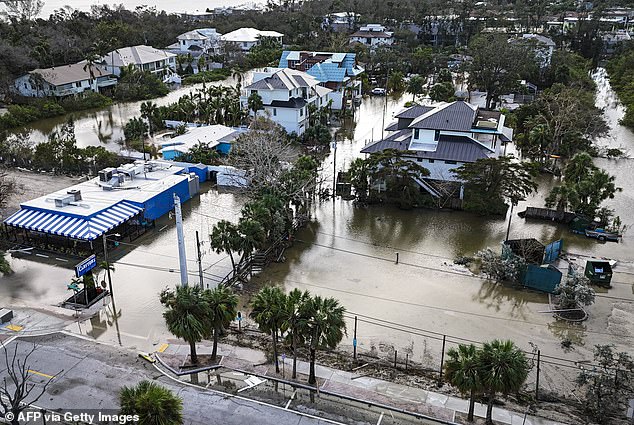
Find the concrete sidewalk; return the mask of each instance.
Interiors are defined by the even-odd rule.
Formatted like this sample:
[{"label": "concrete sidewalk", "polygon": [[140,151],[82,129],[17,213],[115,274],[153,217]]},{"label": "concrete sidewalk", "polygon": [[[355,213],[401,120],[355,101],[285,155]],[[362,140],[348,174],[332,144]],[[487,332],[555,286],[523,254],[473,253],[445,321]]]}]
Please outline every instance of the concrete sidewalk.
[{"label": "concrete sidewalk", "polygon": [[[422,414],[444,420],[453,421],[457,414],[468,412],[468,400],[431,391],[390,382],[328,367],[316,365],[316,373],[320,389],[362,400],[377,403],[412,412]],[[222,357],[220,365],[232,369],[238,369],[260,375],[283,377],[275,372],[274,364],[265,364],[266,358],[264,351],[218,343],[218,355]],[[524,419],[524,414],[501,408],[493,407],[493,420],[500,424],[517,425],[564,425],[563,423],[528,415]],[[189,347],[181,344],[165,344],[159,350],[159,354],[182,356],[184,359],[189,353]],[[309,375],[309,362],[298,361],[297,368],[298,374],[305,378]],[[196,345],[198,354],[210,354],[212,346],[201,343]],[[482,418],[486,417],[486,405],[476,403],[475,415]],[[292,369],[292,359],[287,357],[284,361],[287,379]]]}]

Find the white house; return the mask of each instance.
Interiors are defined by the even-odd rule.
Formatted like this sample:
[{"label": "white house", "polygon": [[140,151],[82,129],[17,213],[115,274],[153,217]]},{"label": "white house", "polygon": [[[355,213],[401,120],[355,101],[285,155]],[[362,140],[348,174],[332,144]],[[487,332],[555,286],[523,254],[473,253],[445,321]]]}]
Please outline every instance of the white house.
[{"label": "white house", "polygon": [[505,116],[497,111],[485,111],[464,101],[457,101],[436,106],[425,106],[415,105],[395,115],[398,121],[385,128],[392,134],[382,140],[369,144],[360,151],[369,154],[389,149],[394,149],[407,152],[406,158],[417,163],[430,171],[430,175],[417,182],[433,196],[441,196],[435,186],[439,182],[460,182],[452,170],[466,163],[473,163],[479,159],[496,158],[501,154],[501,145],[512,140],[512,129],[505,127]]},{"label": "white house", "polygon": [[245,52],[249,51],[252,47],[260,43],[264,39],[270,39],[281,46],[282,44],[283,34],[275,31],[263,31],[253,28],[241,28],[221,36],[221,41],[226,44],[233,44]]},{"label": "white house", "polygon": [[377,24],[368,24],[363,26],[356,32],[350,35],[350,43],[360,43],[372,48],[382,45],[392,45],[394,41],[393,32],[387,31],[383,25]]},{"label": "white house", "polygon": [[166,74],[165,69],[176,70],[176,54],[154,48],[150,46],[142,45],[136,45],[138,46],[126,47],[115,50],[100,58],[100,63],[116,76],[120,76],[122,68],[132,65],[138,69],[144,71],[149,71],[161,75]]},{"label": "white house", "polygon": [[545,68],[550,65],[551,58],[556,47],[556,43],[550,38],[542,35],[529,33],[527,34],[522,34],[522,38],[519,41],[531,43],[533,44],[533,50],[535,51],[536,57],[539,62],[540,68]]},{"label": "white house", "polygon": [[309,126],[309,112],[308,105],[313,105],[318,108],[324,106],[328,103],[328,95],[331,91],[330,89],[320,86],[318,80],[304,72],[286,68],[266,68],[262,71],[254,73],[253,82],[245,88],[241,97],[242,108],[248,109],[248,97],[255,93],[261,97],[265,111],[257,114],[266,114],[270,119],[283,127],[289,133],[303,134]]},{"label": "white house", "polygon": [[188,128],[185,134],[180,135],[162,142],[160,152],[165,160],[173,160],[182,154],[186,154],[190,149],[199,144],[206,145],[211,149],[214,149],[220,153],[225,155],[229,153],[233,142],[245,130],[216,124],[205,126]]},{"label": "white house", "polygon": [[87,65],[85,61],[80,63],[44,69],[36,69],[16,79],[14,85],[17,92],[23,96],[30,97],[38,97],[55,96],[60,97],[79,94],[88,91],[98,92],[103,88],[116,85],[117,81],[105,67],[97,65]]},{"label": "white house", "polygon": [[177,42],[167,47],[167,50],[173,53],[185,54],[189,53],[195,56],[202,54],[213,54],[218,53],[221,34],[217,32],[215,28],[201,28],[186,32],[177,36]]},{"label": "white house", "polygon": [[336,32],[346,32],[354,29],[356,22],[360,19],[360,15],[353,12],[340,12],[336,13],[332,13],[323,17],[322,28],[326,29],[329,28]]}]

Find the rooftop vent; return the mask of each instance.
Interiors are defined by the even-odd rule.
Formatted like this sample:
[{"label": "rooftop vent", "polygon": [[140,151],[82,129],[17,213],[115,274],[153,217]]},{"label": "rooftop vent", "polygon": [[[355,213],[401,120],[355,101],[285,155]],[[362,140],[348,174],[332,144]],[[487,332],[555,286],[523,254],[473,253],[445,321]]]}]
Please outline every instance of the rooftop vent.
[{"label": "rooftop vent", "polygon": [[72,195],[74,199],[72,200],[75,201],[80,201],[82,200],[81,191],[77,189],[70,189],[72,190],[68,190],[67,193],[68,195]]}]

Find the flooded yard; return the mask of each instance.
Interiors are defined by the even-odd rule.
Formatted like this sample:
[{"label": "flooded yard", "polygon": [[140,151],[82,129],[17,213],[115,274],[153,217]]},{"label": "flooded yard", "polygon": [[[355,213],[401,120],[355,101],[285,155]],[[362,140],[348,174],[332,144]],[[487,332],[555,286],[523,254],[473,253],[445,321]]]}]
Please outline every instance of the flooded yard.
[{"label": "flooded yard", "polygon": [[[395,355],[436,367],[440,364],[443,334],[451,341],[481,341],[497,338],[509,338],[528,351],[537,344],[542,355],[589,361],[594,343],[613,343],[623,350],[632,350],[634,337],[631,324],[634,281],[634,234],[628,232],[620,243],[602,243],[569,233],[566,227],[549,222],[525,220],[513,215],[511,238],[532,237],[546,243],[563,237],[565,250],[576,256],[589,255],[619,259],[612,289],[600,293],[596,303],[588,309],[590,319],[577,327],[557,322],[550,314],[547,295],[494,284],[473,276],[452,261],[459,255],[471,255],[487,246],[497,250],[505,235],[508,217],[485,218],[463,212],[434,210],[404,210],[382,206],[361,207],[339,199],[315,204],[311,223],[297,235],[297,243],[285,253],[286,262],[273,264],[253,279],[246,292],[256,291],[261,285],[278,285],[287,290],[298,288],[339,299],[348,311],[348,333],[342,345],[352,350],[355,314],[358,318],[357,341],[360,352],[375,354],[386,358]],[[116,251],[114,289],[118,319],[116,328],[112,315],[104,309],[92,319],[71,326],[71,330],[112,342],[149,350],[170,337],[163,323],[158,294],[163,287],[175,285],[179,280],[174,218],[165,216],[154,231]],[[193,282],[197,282],[195,231],[201,234],[205,283],[214,284],[228,272],[228,258],[210,251],[207,238],[214,223],[221,219],[236,220],[244,199],[240,195],[205,187],[201,195],[183,206],[189,271]],[[69,294],[65,287],[72,275],[69,263],[56,258],[34,258],[27,256],[11,259],[16,274],[0,279],[0,298],[5,304],[54,307]],[[334,171],[344,170],[370,140],[380,139],[386,109],[385,125],[411,96],[398,98],[368,97],[345,129],[352,137],[338,142],[335,164],[332,152],[322,163],[323,180],[331,183]],[[78,144],[110,143],[121,136],[121,125],[138,112],[138,103],[122,105],[76,117]],[[633,166],[632,159],[606,160],[597,158],[597,164],[613,174],[624,191],[609,203],[628,225],[634,222],[634,192],[631,185]],[[634,150],[634,134],[617,124],[623,112],[601,71],[595,76],[599,87],[597,103],[604,107],[613,130],[602,143]],[[540,206],[556,179],[546,176],[540,177],[540,191],[515,209],[514,214],[528,206]],[[548,380],[564,382],[570,392],[569,377],[556,379],[568,369],[553,367]],[[42,137],[59,122],[37,123],[34,137]],[[182,92],[160,100],[158,104],[174,101]],[[574,351],[565,350],[561,341],[571,341]],[[248,295],[243,294],[241,308],[244,313]]]}]

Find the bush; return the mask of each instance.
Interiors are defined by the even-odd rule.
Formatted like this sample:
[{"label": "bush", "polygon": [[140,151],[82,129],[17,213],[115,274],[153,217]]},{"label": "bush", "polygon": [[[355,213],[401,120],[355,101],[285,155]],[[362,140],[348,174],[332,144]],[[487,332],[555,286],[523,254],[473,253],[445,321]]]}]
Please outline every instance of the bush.
[{"label": "bush", "polygon": [[169,88],[155,75],[148,71],[141,71],[132,67],[123,70],[120,78],[114,93],[114,99],[121,101],[131,101],[146,100],[164,96],[169,92]]},{"label": "bush", "polygon": [[196,84],[206,82],[212,82],[219,81],[223,80],[227,78],[231,75],[231,70],[226,68],[216,69],[209,71],[202,71],[197,74],[188,76],[182,79],[182,84],[187,85]]},{"label": "bush", "polygon": [[66,112],[70,112],[79,111],[87,109],[103,108],[112,104],[112,100],[102,94],[90,91],[86,91],[81,96],[73,97],[68,97],[61,100],[61,105]]}]

